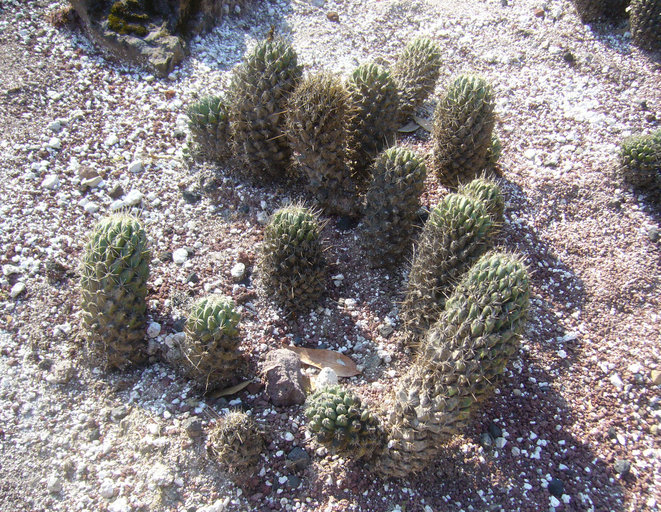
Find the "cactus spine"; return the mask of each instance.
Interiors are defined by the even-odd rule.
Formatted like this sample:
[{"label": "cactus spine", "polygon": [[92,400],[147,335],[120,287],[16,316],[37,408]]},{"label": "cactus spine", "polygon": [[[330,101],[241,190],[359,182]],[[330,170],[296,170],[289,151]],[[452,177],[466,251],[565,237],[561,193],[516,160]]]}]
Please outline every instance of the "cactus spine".
[{"label": "cactus spine", "polygon": [[504,213],[505,201],[501,190],[496,182],[486,177],[481,177],[470,182],[459,189],[458,193],[465,196],[475,198],[483,203],[495,227],[502,226],[504,219]]},{"label": "cactus spine", "polygon": [[245,59],[233,75],[230,91],[230,98],[233,139],[237,155],[241,157],[254,178],[280,178],[284,176],[290,162],[291,151],[284,131],[288,98],[300,79],[303,69],[298,65],[296,54],[292,46],[281,40],[261,42]]},{"label": "cactus spine", "polygon": [[436,108],[433,131],[433,160],[435,169],[442,184],[447,187],[455,189],[460,183],[468,182],[477,176],[487,165],[487,156],[492,143],[492,133],[495,122],[493,93],[491,87],[484,79],[473,76],[461,75],[454,81]]},{"label": "cactus spine", "polygon": [[151,257],[146,234],[138,219],[126,214],[115,214],[102,220],[95,226],[85,247],[81,268],[81,289],[82,323],[87,332],[90,352],[106,368],[119,368],[143,362],[146,358],[144,336],[146,309],[147,282]]},{"label": "cactus spine", "polygon": [[298,169],[308,180],[308,188],[325,211],[329,213],[353,216],[358,208],[358,190],[347,163],[347,130],[351,112],[351,103],[348,91],[340,79],[330,74],[317,74],[303,79],[290,97],[287,133]]},{"label": "cactus spine", "polygon": [[362,243],[374,265],[390,267],[397,265],[410,246],[413,227],[420,204],[419,199],[423,189],[426,175],[426,168],[422,160],[411,151],[400,147],[393,147],[380,154],[372,168],[372,178],[367,191],[364,215],[364,237]]}]

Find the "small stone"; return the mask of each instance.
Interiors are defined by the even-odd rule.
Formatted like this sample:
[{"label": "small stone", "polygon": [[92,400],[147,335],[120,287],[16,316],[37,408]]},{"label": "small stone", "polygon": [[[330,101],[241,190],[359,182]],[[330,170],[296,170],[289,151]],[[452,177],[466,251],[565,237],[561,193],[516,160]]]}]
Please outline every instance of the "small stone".
[{"label": "small stone", "polygon": [[328,367],[323,367],[314,380],[315,386],[317,390],[328,387],[334,386],[338,384],[338,377],[336,373],[332,368]]},{"label": "small stone", "polygon": [[123,196],[124,192],[123,187],[118,183],[117,183],[109,190],[108,195],[113,199],[118,199]]},{"label": "small stone", "polygon": [[121,420],[127,416],[129,412],[127,407],[122,405],[123,406],[118,406],[111,409],[110,415],[113,421],[117,421],[116,422]]},{"label": "small stone", "polygon": [[56,137],[52,137],[49,141],[48,143],[48,147],[52,149],[57,150],[61,149],[61,141],[60,139]]},{"label": "small stone", "polygon": [[116,134],[111,134],[105,139],[104,144],[106,147],[110,147],[118,143],[120,141],[119,140]]},{"label": "small stone", "polygon": [[495,444],[498,449],[500,449],[504,448],[507,443],[507,440],[503,437],[499,437],[495,439]]},{"label": "small stone", "polygon": [[651,226],[647,231],[648,236],[650,240],[650,241],[654,242],[658,241],[660,237],[659,234],[659,229],[655,226]]},{"label": "small stone", "polygon": [[303,384],[303,376],[301,370],[301,362],[298,356],[292,351],[285,349],[277,349],[266,354],[263,369],[265,384],[265,390],[274,405],[281,406],[299,405],[304,403],[306,397]]},{"label": "small stone", "polygon": [[16,282],[12,287],[10,291],[10,297],[13,299],[17,298],[20,295],[25,292],[26,288],[26,287],[25,283],[21,282]]},{"label": "small stone", "polygon": [[659,386],[657,385],[661,385],[661,371],[657,370],[651,370],[650,374],[650,378],[653,384]]},{"label": "small stone", "polygon": [[629,472],[631,467],[631,463],[627,460],[623,459],[619,459],[615,461],[613,468],[615,472],[621,475],[625,475]]},{"label": "small stone", "polygon": [[141,203],[143,199],[143,195],[139,190],[133,189],[128,193],[124,199],[125,204],[129,206],[135,206]]},{"label": "small stone", "polygon": [[571,51],[565,51],[563,54],[563,60],[567,63],[571,65],[573,65],[576,61],[576,59],[574,55]]},{"label": "small stone", "polygon": [[182,196],[184,200],[187,204],[194,204],[201,200],[201,194],[195,191],[192,191],[188,189],[184,189],[182,192]]},{"label": "small stone", "polygon": [[108,506],[108,512],[131,512],[132,508],[128,501],[127,497],[123,496],[120,496],[112,503]]},{"label": "small stone", "polygon": [[172,254],[172,259],[174,263],[178,265],[182,265],[187,261],[188,257],[189,254],[187,249],[185,248],[180,248],[175,250]]},{"label": "small stone", "polygon": [[560,501],[554,496],[551,496],[549,500],[550,506],[555,509],[556,508],[560,505]]},{"label": "small stone", "polygon": [[80,184],[81,189],[93,188],[97,187],[103,180],[104,179],[100,176],[96,176],[88,179],[83,179]]},{"label": "small stone", "polygon": [[268,221],[268,215],[264,212],[258,212],[256,218],[258,223],[262,225],[265,225]]},{"label": "small stone", "polygon": [[304,449],[300,447],[294,447],[287,456],[287,465],[291,468],[297,470],[303,470],[309,465],[310,461],[310,457]]},{"label": "small stone", "polygon": [[54,476],[49,477],[47,481],[47,488],[49,493],[56,494],[61,492],[62,488],[62,482],[57,476],[53,475]]},{"label": "small stone", "polygon": [[124,201],[120,199],[116,199],[111,203],[110,208],[111,211],[117,211],[122,209],[127,205]]},{"label": "small stone", "polygon": [[491,447],[493,443],[493,440],[491,436],[488,432],[485,432],[481,434],[480,439],[480,444],[485,448]]},{"label": "small stone", "polygon": [[128,172],[136,174],[142,172],[144,168],[143,162],[140,160],[136,160],[132,162],[131,162],[128,167]]},{"label": "small stone", "polygon": [[540,8],[535,8],[534,10],[534,14],[536,17],[543,18],[545,17],[545,13],[544,9]]},{"label": "small stone", "polygon": [[148,337],[151,338],[155,338],[160,334],[161,330],[161,326],[159,323],[155,322],[151,322],[148,327],[147,332]]},{"label": "small stone", "polygon": [[297,489],[301,484],[301,480],[298,476],[294,475],[289,475],[287,478],[287,486],[293,489]]},{"label": "small stone", "polygon": [[394,330],[393,326],[387,323],[383,324],[382,324],[378,327],[379,333],[383,338],[390,336],[390,334],[392,334]]},{"label": "small stone", "polygon": [[51,131],[55,133],[59,133],[62,129],[62,124],[60,120],[55,120],[50,123],[48,127]]},{"label": "small stone", "polygon": [[50,174],[45,176],[44,180],[42,181],[41,186],[48,189],[54,189],[58,187],[60,183],[58,175]]},{"label": "small stone", "polygon": [[99,206],[96,202],[90,202],[85,205],[84,210],[88,213],[95,213],[99,211]]},{"label": "small stone", "polygon": [[159,487],[166,487],[172,484],[174,480],[174,477],[166,466],[161,463],[156,463],[153,467],[150,472],[150,481],[154,484]]},{"label": "small stone", "polygon": [[620,390],[623,388],[624,384],[620,377],[617,373],[613,373],[609,378],[609,380],[613,385],[616,389]]},{"label": "small stone", "polygon": [[293,434],[290,432],[286,432],[284,436],[285,441],[290,442],[291,442],[295,439]]},{"label": "small stone", "polygon": [[202,434],[202,424],[200,420],[194,417],[185,419],[182,423],[182,426],[190,438],[193,439],[200,437]]},{"label": "small stone", "polygon": [[191,272],[193,273],[189,274],[186,280],[187,283],[191,283],[195,284],[199,282],[201,280],[196,272]]},{"label": "small stone", "polygon": [[244,263],[238,262],[232,268],[230,272],[232,279],[237,282],[242,280],[245,275],[246,269],[246,267]]},{"label": "small stone", "polygon": [[332,22],[339,23],[340,19],[339,18],[339,14],[335,11],[331,11],[327,13],[327,19]]},{"label": "small stone", "polygon": [[488,431],[492,438],[497,439],[502,437],[503,436],[502,429],[493,421],[489,423],[488,427]]},{"label": "small stone", "polygon": [[564,493],[564,485],[562,481],[558,479],[554,478],[549,482],[548,486],[548,490],[551,495],[556,497],[556,498],[560,499]]},{"label": "small stone", "polygon": [[173,257],[173,255],[171,251],[163,251],[159,253],[158,258],[161,262],[167,262],[172,261]]},{"label": "small stone", "polygon": [[113,498],[115,492],[115,488],[112,480],[106,479],[101,485],[99,489],[99,493],[103,498],[108,499]]}]

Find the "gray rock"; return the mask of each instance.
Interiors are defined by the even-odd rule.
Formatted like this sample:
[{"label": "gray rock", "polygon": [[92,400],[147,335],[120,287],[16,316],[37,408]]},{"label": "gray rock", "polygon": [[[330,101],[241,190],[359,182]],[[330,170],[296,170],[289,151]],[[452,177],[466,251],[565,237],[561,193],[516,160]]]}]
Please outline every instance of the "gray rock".
[{"label": "gray rock", "polygon": [[287,456],[287,466],[295,470],[303,470],[309,465],[310,461],[310,457],[304,449],[300,447],[294,447]]},{"label": "gray rock", "polygon": [[301,363],[299,358],[294,352],[284,349],[277,349],[266,354],[265,361],[262,371],[265,379],[265,388],[266,392],[274,405],[281,406],[287,406],[304,403],[306,396],[303,387],[303,376],[301,370]]},{"label": "gray rock", "polygon": [[244,263],[238,262],[232,268],[230,272],[232,279],[237,282],[242,280],[245,275],[246,269],[246,267]]},{"label": "gray rock", "polygon": [[127,416],[129,412],[127,407],[122,405],[112,408],[110,412],[110,415],[113,421],[119,421],[126,417]]},{"label": "gray rock", "polygon": [[548,490],[551,495],[557,497],[555,498],[561,499],[564,492],[564,485],[562,481],[556,478],[554,478],[549,482],[548,486]]},{"label": "gray rock", "polygon": [[656,242],[659,240],[659,229],[655,226],[653,226],[648,229],[648,236],[651,242]]},{"label": "gray rock", "polygon": [[128,167],[128,171],[131,173],[141,173],[144,168],[143,162],[140,160],[136,160],[132,162],[131,162]]},{"label": "gray rock", "polygon": [[56,189],[59,185],[60,183],[58,175],[50,174],[45,176],[44,180],[42,181],[41,186],[47,189]]},{"label": "gray rock", "polygon": [[615,472],[621,475],[626,475],[629,471],[631,467],[631,463],[627,460],[621,459],[619,459],[615,461],[613,468]]},{"label": "gray rock", "polygon": [[17,298],[20,295],[25,292],[26,288],[26,287],[25,283],[21,282],[17,282],[17,283],[13,285],[10,291],[10,297],[13,299]]},{"label": "gray rock", "polygon": [[123,196],[124,192],[123,187],[118,183],[117,183],[109,190],[108,194],[111,198],[116,200]]},{"label": "gray rock", "polygon": [[201,421],[195,417],[185,419],[182,423],[182,426],[190,438],[193,439],[197,438],[201,436],[203,430]]}]

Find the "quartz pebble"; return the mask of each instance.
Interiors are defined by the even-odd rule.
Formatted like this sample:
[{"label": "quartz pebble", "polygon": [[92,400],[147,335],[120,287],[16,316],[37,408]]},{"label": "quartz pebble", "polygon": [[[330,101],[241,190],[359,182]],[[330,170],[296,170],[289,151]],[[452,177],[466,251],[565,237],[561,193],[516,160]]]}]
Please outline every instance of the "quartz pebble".
[{"label": "quartz pebble", "polygon": [[244,263],[238,262],[232,268],[230,272],[230,274],[234,281],[238,281],[237,282],[242,280],[244,276],[246,271],[246,267]]},{"label": "quartz pebble", "polygon": [[55,189],[60,185],[60,181],[58,176],[53,174],[48,174],[50,175],[46,175],[41,184],[41,186],[47,189]]},{"label": "quartz pebble", "polygon": [[188,257],[188,250],[184,248],[180,248],[175,250],[172,254],[172,261],[178,265],[182,265],[187,261]]}]

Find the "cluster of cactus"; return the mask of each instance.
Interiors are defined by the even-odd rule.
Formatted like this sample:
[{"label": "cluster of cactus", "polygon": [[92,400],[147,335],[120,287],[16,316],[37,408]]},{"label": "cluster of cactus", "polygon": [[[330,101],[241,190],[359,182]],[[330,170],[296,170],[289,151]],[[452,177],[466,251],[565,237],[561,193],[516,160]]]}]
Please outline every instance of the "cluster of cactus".
[{"label": "cluster of cactus", "polygon": [[[522,332],[529,304],[529,280],[525,266],[516,255],[494,252],[483,255],[464,276],[448,299],[437,321],[429,331],[415,361],[381,411],[375,413],[362,406],[357,398],[348,392],[350,406],[343,408],[337,415],[337,403],[344,404],[341,390],[321,390],[310,397],[307,414],[311,431],[317,433],[321,442],[347,456],[364,457],[377,472],[390,477],[407,477],[424,469],[438,454],[450,437],[464,427],[479,406],[492,392],[509,359],[516,353],[518,338]],[[369,435],[359,434],[368,426]]]},{"label": "cluster of cactus", "polygon": [[223,160],[229,156],[230,147],[229,119],[227,102],[224,98],[217,96],[206,96],[190,106],[186,112],[189,120],[188,125],[194,140],[205,156],[213,160]]},{"label": "cluster of cactus", "polygon": [[317,213],[301,205],[292,205],[276,211],[265,228],[258,266],[262,285],[266,295],[287,311],[297,313],[308,311],[314,307],[325,290],[327,271],[324,250],[321,240],[321,227]]},{"label": "cluster of cactus", "polygon": [[181,345],[182,365],[187,376],[197,382],[200,387],[206,392],[216,388],[232,379],[237,373],[241,365],[241,355],[238,348],[240,342],[238,324],[240,320],[240,314],[236,311],[234,303],[230,298],[219,295],[211,295],[200,299],[193,305],[185,325],[185,337]]},{"label": "cluster of cactus", "polygon": [[81,268],[81,289],[82,323],[86,332],[91,356],[106,368],[120,368],[146,360],[146,344],[144,340],[144,329],[146,318],[146,306],[147,282],[151,257],[146,233],[138,219],[126,214],[115,214],[100,221],[94,228],[85,247]]},{"label": "cluster of cactus", "polygon": [[208,453],[237,480],[241,480],[252,475],[254,472],[260,456],[264,448],[264,437],[254,419],[243,411],[232,411],[215,423],[210,429],[208,437]]},{"label": "cluster of cactus", "polygon": [[651,50],[661,50],[661,0],[632,0],[630,7],[630,22],[632,39],[639,47]]},{"label": "cluster of cactus", "polygon": [[636,187],[650,192],[658,198],[661,193],[661,128],[650,134],[633,136],[623,140],[620,153],[621,169],[625,179]]},{"label": "cluster of cactus", "polygon": [[[445,300],[449,295],[460,276],[485,252],[490,248],[495,226],[488,209],[498,210],[502,208],[502,197],[496,184],[485,180],[481,183],[476,181],[463,189],[472,195],[449,194],[431,211],[428,219],[424,226],[412,263],[405,299],[401,308],[401,316],[407,331],[409,344],[415,344],[433,323],[443,309]],[[483,201],[475,195],[484,195],[492,201]]]},{"label": "cluster of cactus", "polygon": [[615,20],[626,18],[626,9],[630,0],[573,0],[575,8],[582,22],[585,23],[606,19]]},{"label": "cluster of cactus", "polygon": [[381,153],[373,164],[370,183],[366,195],[363,223],[364,231],[362,242],[373,264],[377,266],[392,267],[399,263],[409,249],[415,221],[420,206],[419,197],[422,192],[426,175],[426,168],[423,161],[410,150],[395,146]]},{"label": "cluster of cactus", "polygon": [[470,181],[487,167],[492,141],[492,133],[495,122],[494,103],[492,88],[483,78],[461,74],[450,86],[445,96],[438,104],[435,113],[433,132],[434,145],[433,150],[433,165],[441,183],[450,188],[455,188],[462,183]]}]

